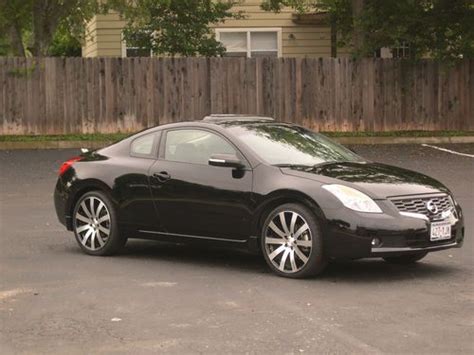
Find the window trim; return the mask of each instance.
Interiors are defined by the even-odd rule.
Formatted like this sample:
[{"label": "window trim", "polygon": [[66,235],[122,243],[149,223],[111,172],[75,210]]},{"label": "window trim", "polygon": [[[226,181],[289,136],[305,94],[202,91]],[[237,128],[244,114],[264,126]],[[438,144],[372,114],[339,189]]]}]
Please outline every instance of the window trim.
[{"label": "window trim", "polygon": [[195,130],[208,132],[216,135],[221,138],[228,143],[231,147],[235,149],[237,155],[242,161],[245,166],[242,170],[248,170],[252,168],[248,160],[239,148],[231,141],[227,137],[223,135],[219,132],[214,130],[202,127],[194,127],[191,126],[187,127],[170,128],[162,131],[162,135],[160,141],[158,155],[158,160],[163,161],[174,163],[186,164],[213,167],[208,164],[203,164],[188,162],[168,160],[165,157],[167,134],[172,131],[187,130]]},{"label": "window trim", "polygon": [[[251,58],[251,32],[277,32],[277,56],[278,58],[282,57],[282,27],[234,27],[232,28],[216,28],[215,31],[216,36],[216,40],[220,42],[220,33],[239,32],[246,32],[247,46],[247,58]],[[268,52],[275,52],[273,51],[267,51]],[[265,52],[263,51],[256,51],[259,52]]]}]

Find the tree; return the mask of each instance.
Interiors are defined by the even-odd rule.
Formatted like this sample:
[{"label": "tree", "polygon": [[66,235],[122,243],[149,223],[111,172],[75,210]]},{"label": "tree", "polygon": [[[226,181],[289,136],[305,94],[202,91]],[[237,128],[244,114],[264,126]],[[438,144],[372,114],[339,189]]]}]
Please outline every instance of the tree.
[{"label": "tree", "polygon": [[67,26],[61,25],[57,30],[51,43],[48,50],[48,56],[71,57],[80,57],[82,54],[82,45],[79,39],[72,34]]},{"label": "tree", "polygon": [[0,43],[5,43],[8,49],[7,53],[12,55],[23,56],[29,51],[35,56],[44,56],[49,54],[50,46],[54,39],[58,28],[66,28],[70,35],[76,39],[81,37],[84,33],[85,23],[95,14],[103,8],[101,0],[0,0],[0,29],[3,35],[0,35]]},{"label": "tree", "polygon": [[234,1],[196,0],[136,0],[131,7],[128,1],[111,0],[108,5],[119,11],[127,22],[124,32],[125,39],[129,45],[149,50],[156,54],[161,54],[191,56],[198,55],[212,56],[225,53],[225,48],[215,38],[210,26],[231,18],[237,18],[241,14],[231,11]]},{"label": "tree", "polygon": [[25,56],[26,51],[24,46],[23,39],[25,28],[31,25],[31,18],[28,9],[29,1],[15,0],[0,0],[0,40],[1,52],[4,54],[8,54],[16,56]]},{"label": "tree", "polygon": [[460,58],[474,58],[474,6],[471,0],[299,0],[265,0],[262,6],[265,10],[274,11],[280,11],[283,6],[291,6],[301,12],[320,11],[328,11],[334,21],[339,35],[339,45],[352,46],[354,54],[358,56],[372,56],[374,52],[382,47],[398,47],[405,43],[409,46],[411,58],[417,59],[427,54],[435,58],[447,61],[451,61]]}]

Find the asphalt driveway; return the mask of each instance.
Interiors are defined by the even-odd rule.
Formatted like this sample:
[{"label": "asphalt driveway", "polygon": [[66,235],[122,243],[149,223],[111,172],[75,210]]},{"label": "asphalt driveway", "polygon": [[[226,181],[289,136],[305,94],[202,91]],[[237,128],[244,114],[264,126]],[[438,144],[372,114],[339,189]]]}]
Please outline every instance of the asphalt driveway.
[{"label": "asphalt driveway", "polygon": [[[143,353],[158,352],[187,353],[361,353],[379,352],[402,353],[474,353],[474,158],[418,145],[379,146],[357,146],[353,148],[367,158],[421,171],[441,180],[451,189],[465,212],[467,237],[463,248],[433,253],[416,266],[394,266],[377,259],[332,264],[321,278],[306,280],[287,280],[273,275],[259,256],[224,250],[210,250],[131,240],[122,255],[114,257],[90,257],[81,253],[72,236],[56,220],[52,197],[57,170],[61,162],[78,153],[72,150],[28,151],[0,151],[0,353]],[[468,154],[474,154],[474,145],[445,145],[441,147]]]}]

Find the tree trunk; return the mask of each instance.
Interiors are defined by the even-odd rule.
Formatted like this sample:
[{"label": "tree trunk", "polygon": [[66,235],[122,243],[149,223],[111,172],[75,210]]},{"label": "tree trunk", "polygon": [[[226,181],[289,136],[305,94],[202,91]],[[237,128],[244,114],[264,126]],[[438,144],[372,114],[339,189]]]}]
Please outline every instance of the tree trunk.
[{"label": "tree trunk", "polygon": [[32,13],[33,21],[33,38],[34,42],[33,47],[33,55],[40,57],[48,55],[48,50],[51,43],[58,24],[58,19],[60,15],[60,11],[61,7],[69,6],[69,3],[65,5],[61,5],[60,3],[43,0],[36,0],[33,5]]},{"label": "tree trunk", "polygon": [[364,6],[364,0],[352,0],[353,25],[353,40],[354,52],[359,55],[363,54],[365,42],[364,39],[365,36],[363,30],[358,22],[359,19],[363,12]]},{"label": "tree trunk", "polygon": [[9,31],[11,48],[13,56],[18,56],[25,57],[25,50],[21,33],[21,31],[16,24],[12,24]]}]

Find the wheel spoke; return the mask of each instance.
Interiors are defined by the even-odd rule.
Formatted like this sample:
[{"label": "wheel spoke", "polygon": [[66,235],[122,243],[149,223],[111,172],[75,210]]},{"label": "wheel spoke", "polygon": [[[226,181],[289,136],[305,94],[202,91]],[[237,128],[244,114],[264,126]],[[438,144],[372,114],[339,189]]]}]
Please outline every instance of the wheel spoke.
[{"label": "wheel spoke", "polygon": [[87,216],[88,217],[92,219],[93,218],[91,213],[89,211],[87,207],[86,208],[86,204],[85,201],[83,201],[80,206]]},{"label": "wheel spoke", "polygon": [[286,236],[284,232],[279,229],[274,223],[272,220],[269,225],[269,226],[276,234],[282,238],[286,239],[285,238]]},{"label": "wheel spoke", "polygon": [[312,246],[312,241],[310,240],[298,240],[298,246],[306,247],[311,248]]},{"label": "wheel spoke", "polygon": [[104,233],[104,234],[108,236],[110,232],[110,229],[104,227],[100,225],[99,228],[100,231]]},{"label": "wheel spoke", "polygon": [[106,214],[100,218],[98,219],[98,223],[100,224],[105,221],[109,221],[110,219],[110,217],[108,213]]},{"label": "wheel spoke", "polygon": [[81,221],[85,223],[90,223],[90,219],[85,216],[84,216],[78,212],[76,214],[76,219]]},{"label": "wheel spoke", "polygon": [[290,234],[286,221],[285,216],[285,212],[280,212],[279,215],[280,221],[284,231],[286,235],[288,235]]},{"label": "wheel spoke", "polygon": [[296,246],[295,246],[294,250],[296,254],[301,260],[305,265],[308,260],[308,257]]},{"label": "wheel spoke", "polygon": [[282,245],[276,249],[269,255],[268,256],[270,260],[272,260],[284,250],[285,250],[286,247],[283,245]]},{"label": "wheel spoke", "polygon": [[90,225],[86,224],[87,225],[84,225],[80,227],[77,228],[76,231],[79,235],[82,232],[91,228]]},{"label": "wheel spoke", "polygon": [[268,237],[266,238],[265,239],[265,243],[268,244],[285,244],[285,240],[284,240],[280,238],[272,238]]},{"label": "wheel spoke", "polygon": [[304,233],[305,231],[309,229],[309,227],[307,223],[304,224],[304,225],[300,227],[296,233],[295,233],[293,237],[296,239],[298,239],[300,235]]},{"label": "wheel spoke", "polygon": [[285,264],[288,256],[290,252],[290,250],[289,248],[285,248],[285,251],[280,261],[279,269],[282,271],[284,271],[285,267]]},{"label": "wheel spoke", "polygon": [[290,224],[290,233],[293,234],[295,233],[295,226],[298,216],[299,215],[293,212],[292,215],[291,221]]},{"label": "wheel spoke", "polygon": [[101,201],[99,201],[99,205],[96,210],[96,217],[98,217],[99,216],[102,209],[104,208],[105,204]]},{"label": "wheel spoke", "polygon": [[81,242],[85,247],[87,242],[87,241],[92,234],[93,230],[91,229],[88,230],[90,231],[87,231],[83,237],[82,241]]},{"label": "wheel spoke", "polygon": [[95,250],[95,243],[96,231],[94,231],[92,232],[91,241],[91,249],[94,250]]},{"label": "wheel spoke", "polygon": [[90,212],[92,216],[92,217],[96,217],[95,213],[94,204],[94,199],[92,196],[90,199]]},{"label": "wheel spoke", "polygon": [[103,238],[102,238],[99,230],[97,230],[96,237],[98,238],[96,238],[99,243],[100,248],[101,247],[103,246],[105,242],[104,242]]},{"label": "wheel spoke", "polygon": [[295,258],[295,253],[294,248],[292,251],[291,249],[290,255],[290,259],[291,267],[293,272],[297,271],[297,268]]}]

